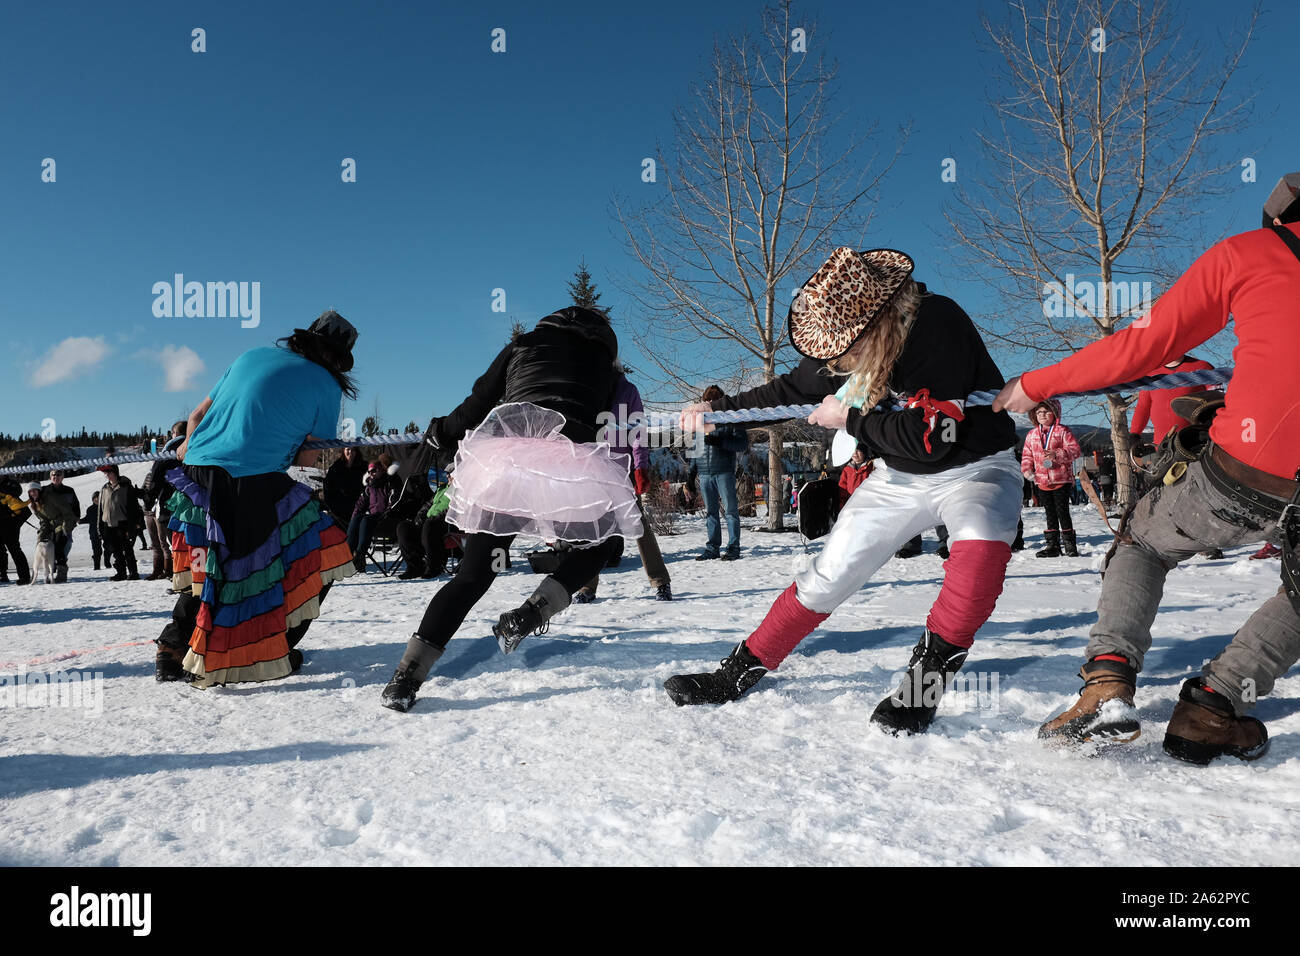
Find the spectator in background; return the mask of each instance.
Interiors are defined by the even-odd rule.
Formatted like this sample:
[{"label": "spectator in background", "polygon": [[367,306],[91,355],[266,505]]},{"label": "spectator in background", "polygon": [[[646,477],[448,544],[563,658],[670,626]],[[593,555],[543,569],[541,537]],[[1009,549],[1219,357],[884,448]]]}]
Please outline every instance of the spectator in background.
[{"label": "spectator in background", "polygon": [[104,465],[96,469],[105,474],[106,482],[100,491],[100,531],[107,556],[112,558],[115,574],[110,581],[140,580],[135,556],[132,546],[138,528],[143,525],[143,515],[134,487],[128,479],[120,475],[116,465]]},{"label": "spectator in background", "polygon": [[352,552],[357,573],[364,573],[366,566],[366,557],[375,526],[391,506],[390,477],[378,459],[368,465],[361,493],[354,506],[348,527],[347,538],[348,545]]},{"label": "spectator in background", "polygon": [[446,515],[449,505],[451,476],[447,482],[438,489],[421,519],[405,519],[398,522],[395,533],[399,547],[407,567],[398,577],[402,580],[409,580],[417,577],[432,578],[440,576],[446,569],[446,554],[445,541],[448,530]]},{"label": "spectator in background", "polygon": [[16,479],[6,476],[0,478],[0,583],[8,583],[8,556],[12,556],[18,584],[30,584],[30,569],[19,542],[19,532],[29,513],[29,504],[21,499],[21,487]]},{"label": "spectator in background", "polygon": [[866,451],[860,443],[856,448],[850,460],[842,469],[839,480],[839,505],[842,509],[854,491],[871,473],[874,467],[873,462],[867,458]]},{"label": "spectator in background", "polygon": [[342,526],[347,526],[362,490],[367,465],[358,447],[346,447],[339,458],[329,467],[324,478],[323,491],[325,508]]},{"label": "spectator in background", "polygon": [[78,522],[78,512],[74,511],[69,496],[51,491],[34,483],[28,489],[28,503],[34,516],[39,519],[38,541],[51,540],[54,546],[56,559],[55,583],[64,583],[67,579],[67,564],[59,563],[61,555],[66,555],[65,542]]},{"label": "spectator in background", "polygon": [[[45,489],[46,493],[61,495],[69,506],[74,515],[81,516],[81,511],[78,497],[72,488],[64,484],[65,472],[58,469],[52,469],[49,474],[51,484]],[[56,542],[56,581],[66,581],[67,573],[67,563],[72,545],[72,529],[70,529],[60,542]]]},{"label": "spectator in background", "polygon": [[1021,461],[1022,474],[1034,481],[1039,499],[1044,504],[1047,527],[1045,533],[1046,547],[1035,555],[1041,558],[1061,557],[1062,553],[1068,556],[1078,556],[1076,538],[1069,509],[1069,492],[1074,476],[1073,462],[1081,453],[1078,441],[1069,429],[1059,421],[1061,405],[1054,399],[1038,402],[1029,418],[1037,424],[1026,436]]},{"label": "spectator in background", "polygon": [[[175,459],[163,458],[154,463],[145,482],[145,490],[153,498],[152,511],[161,541],[162,575],[157,574],[157,563],[151,579],[158,577],[171,578],[174,572],[171,547],[171,533],[169,529],[171,514],[167,504],[176,489],[167,480],[167,474],[176,464]],[[188,430],[188,420],[179,420],[172,425],[170,437],[161,449],[163,453],[177,452],[185,440]]]},{"label": "spectator in background", "polygon": [[[1153,388],[1139,392],[1130,423],[1130,430],[1133,448],[1143,443],[1142,435],[1149,421],[1153,428],[1153,443],[1158,445],[1169,432],[1187,426],[1190,422],[1176,415],[1170,406],[1173,399],[1207,390],[1207,385],[1196,385],[1177,388]],[[1211,364],[1185,353],[1181,358],[1165,364],[1147,374],[1151,376],[1212,369]]]},{"label": "spectator in background", "polygon": [[[736,487],[736,455],[748,450],[748,439],[744,430],[735,425],[705,425],[704,452],[692,463],[688,480],[688,486],[698,474],[701,493],[705,504],[707,538],[705,551],[695,560],[707,560],[711,559],[734,560],[740,557],[740,527]],[[720,505],[725,508],[728,534],[728,545],[725,552],[720,552],[721,538]],[[705,403],[724,398],[725,394],[719,386],[711,385],[703,393],[701,401]]]},{"label": "spectator in background", "polygon": [[[606,429],[600,437],[608,442],[613,453],[629,455],[632,471],[630,476],[636,493],[637,506],[641,514],[643,533],[636,541],[645,573],[659,600],[672,600],[670,577],[644,506],[643,496],[650,491],[649,473],[650,457],[644,441],[644,426],[639,424],[644,414],[644,406],[638,388],[627,380],[620,363],[616,363],[618,377],[615,387],[612,414],[615,423],[631,426],[626,428]],[[599,572],[590,581],[573,594],[573,602],[589,603],[595,599],[599,583]],[[615,549],[620,556],[622,551],[622,539],[618,537]],[[733,502],[728,514],[736,510]]]},{"label": "spectator in background", "polygon": [[87,525],[92,548],[93,569],[100,571],[102,551],[101,539],[99,527],[99,492],[93,492],[91,503],[78,523]]}]

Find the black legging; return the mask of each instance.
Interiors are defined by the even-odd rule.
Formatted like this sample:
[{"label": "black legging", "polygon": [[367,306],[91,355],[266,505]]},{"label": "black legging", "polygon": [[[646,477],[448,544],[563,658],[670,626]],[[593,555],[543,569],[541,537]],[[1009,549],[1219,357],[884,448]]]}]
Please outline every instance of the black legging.
[{"label": "black legging", "polygon": [[19,532],[23,522],[7,520],[0,529],[0,574],[7,574],[8,568],[8,561],[7,554],[12,555],[14,565],[19,581],[24,582],[28,581],[30,577],[30,569],[19,542]]},{"label": "black legging", "polygon": [[1038,489],[1038,496],[1044,507],[1048,531],[1055,531],[1059,529],[1065,531],[1073,531],[1073,526],[1070,511],[1070,486],[1067,485],[1052,491]]},{"label": "black legging", "polygon": [[[514,537],[474,533],[465,536],[463,547],[464,555],[457,568],[454,577],[437,592],[430,601],[417,633],[424,642],[444,648],[472,609],[489,589],[500,569],[505,569],[505,556]],[[571,595],[600,571],[613,553],[616,537],[594,547],[570,550],[564,553],[552,577]]]},{"label": "black legging", "polygon": [[407,519],[398,523],[396,527],[396,536],[403,558],[409,566],[440,573],[445,566],[446,556],[444,543],[447,531],[447,525],[444,516],[428,517],[418,524],[415,520]]}]

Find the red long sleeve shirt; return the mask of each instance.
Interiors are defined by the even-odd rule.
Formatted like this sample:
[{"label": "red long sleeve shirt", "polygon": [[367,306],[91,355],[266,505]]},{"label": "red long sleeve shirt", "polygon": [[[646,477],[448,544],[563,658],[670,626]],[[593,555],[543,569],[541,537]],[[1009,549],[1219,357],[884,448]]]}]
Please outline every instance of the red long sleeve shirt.
[{"label": "red long sleeve shirt", "polygon": [[[1158,388],[1141,391],[1134,407],[1130,428],[1132,434],[1141,435],[1149,421],[1152,425],[1154,440],[1157,444],[1173,429],[1185,427],[1189,422],[1173,413],[1170,406],[1173,399],[1206,390],[1206,386],[1199,385],[1180,388]],[[1145,374],[1150,376],[1211,369],[1210,363],[1197,359],[1181,363],[1173,369],[1162,366]]]},{"label": "red long sleeve shirt", "polygon": [[[1039,400],[1065,392],[1099,388],[1129,380],[1190,351],[1235,320],[1234,375],[1226,391],[1226,405],[1215,418],[1210,437],[1234,458],[1273,475],[1292,479],[1300,465],[1300,391],[1293,365],[1300,352],[1300,261],[1272,230],[1260,229],[1230,237],[1206,251],[1158,301],[1142,322],[1095,342],[1057,364],[1022,375],[1021,386],[1032,399]],[[1283,226],[1300,237],[1300,223]]]}]

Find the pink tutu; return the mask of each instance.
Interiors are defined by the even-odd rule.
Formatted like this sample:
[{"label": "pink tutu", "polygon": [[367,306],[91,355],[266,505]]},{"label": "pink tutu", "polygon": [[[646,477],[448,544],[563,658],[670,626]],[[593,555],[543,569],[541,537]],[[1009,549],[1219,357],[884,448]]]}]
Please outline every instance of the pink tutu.
[{"label": "pink tutu", "polygon": [[558,412],[528,403],[510,403],[496,407],[479,427],[466,436],[456,452],[447,521],[466,532],[533,536],[542,540],[597,543],[614,536],[636,539],[644,533],[630,473],[630,455],[612,452],[607,443],[577,444],[560,434],[566,419]]}]

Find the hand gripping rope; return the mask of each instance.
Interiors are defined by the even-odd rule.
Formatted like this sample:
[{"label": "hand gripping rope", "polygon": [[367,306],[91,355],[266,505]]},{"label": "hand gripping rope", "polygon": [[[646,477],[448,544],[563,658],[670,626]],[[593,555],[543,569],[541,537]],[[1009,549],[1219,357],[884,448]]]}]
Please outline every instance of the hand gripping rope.
[{"label": "hand gripping rope", "polygon": [[[1075,398],[1099,396],[1122,391],[1150,388],[1173,388],[1201,385],[1221,384],[1230,380],[1233,369],[1227,368],[1198,370],[1143,377],[1125,383],[1092,390],[1062,393],[1057,398]],[[808,417],[819,406],[815,404],[800,404],[703,413],[702,421],[712,424],[773,421]],[[60,462],[0,468],[0,475],[37,473],[54,469],[87,469],[109,464],[152,461],[175,457],[174,452],[120,455],[109,458],[77,459]],[[413,433],[341,439],[319,439],[303,445],[307,449],[317,449],[415,444],[421,441],[421,435]],[[990,390],[971,393],[964,402],[967,407],[990,406],[998,392]],[[678,414],[653,413],[646,416],[647,426],[665,428],[676,426]]]}]

